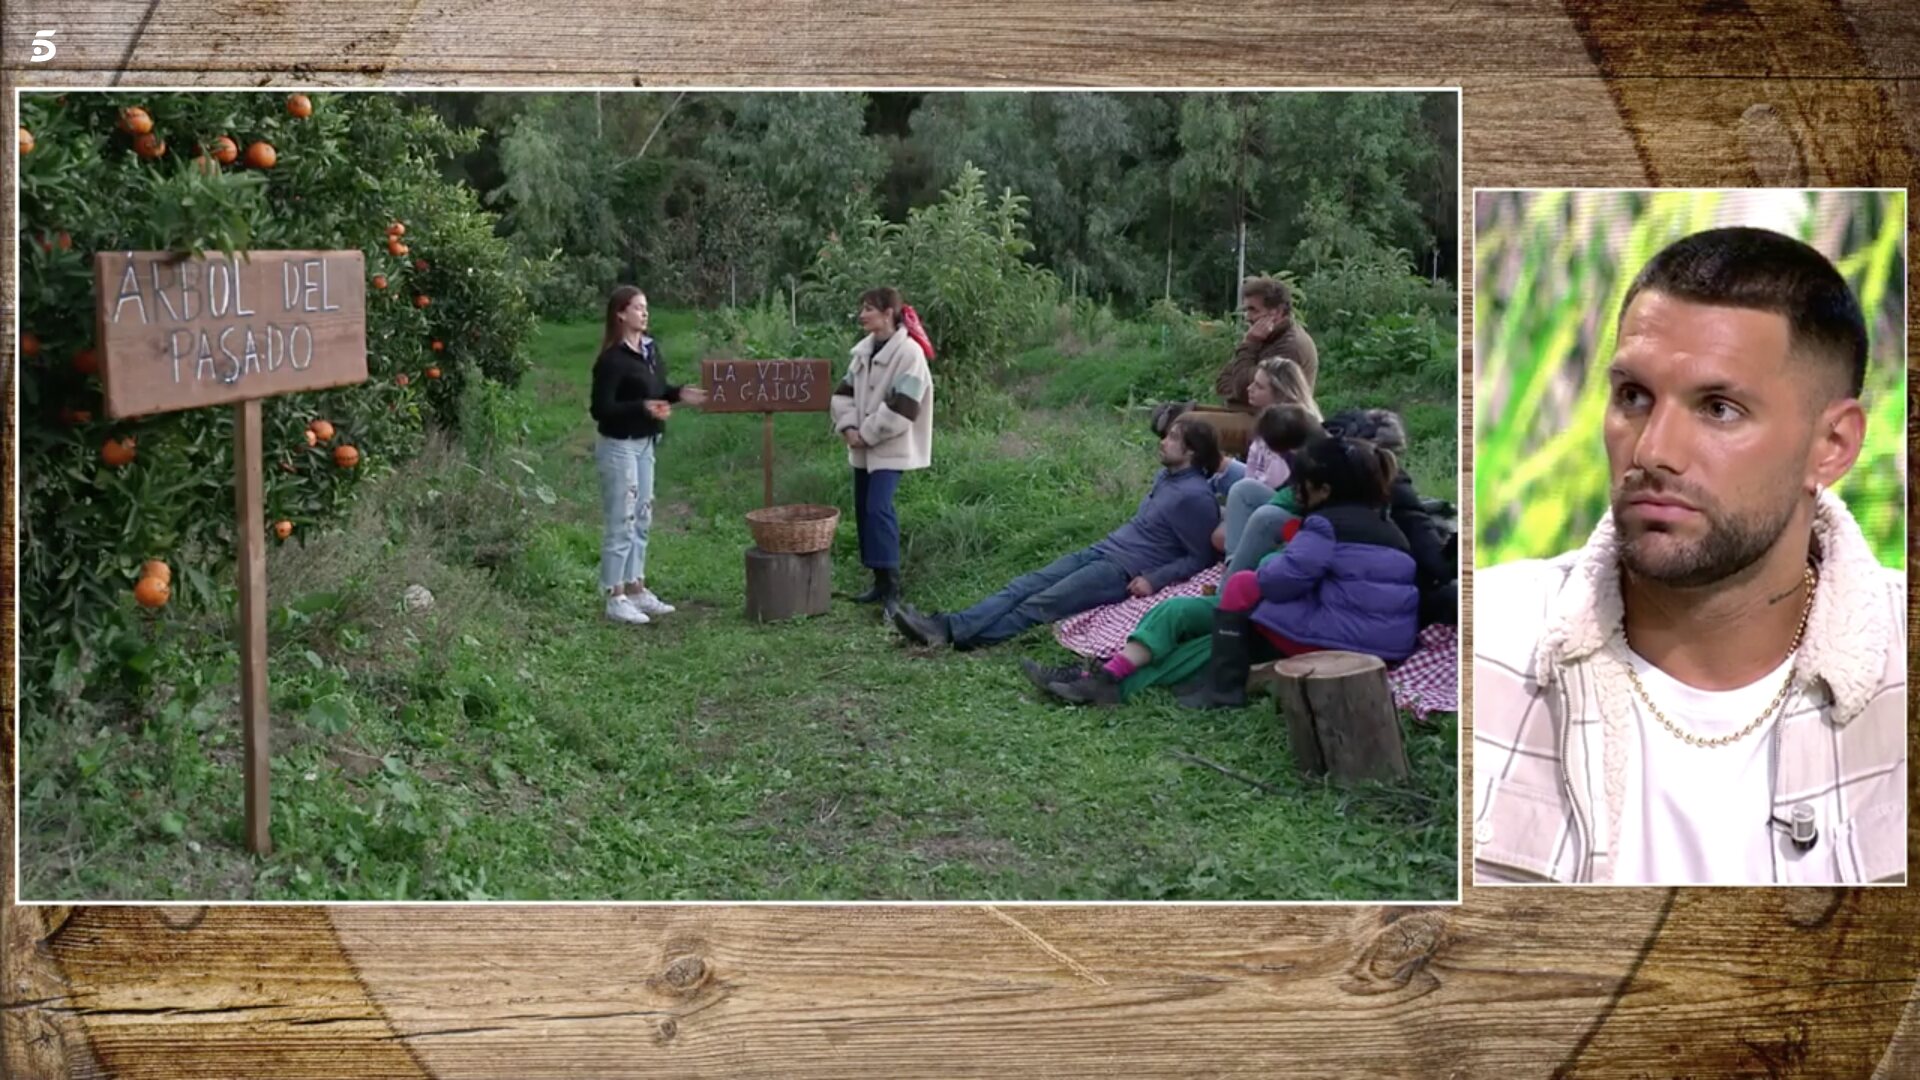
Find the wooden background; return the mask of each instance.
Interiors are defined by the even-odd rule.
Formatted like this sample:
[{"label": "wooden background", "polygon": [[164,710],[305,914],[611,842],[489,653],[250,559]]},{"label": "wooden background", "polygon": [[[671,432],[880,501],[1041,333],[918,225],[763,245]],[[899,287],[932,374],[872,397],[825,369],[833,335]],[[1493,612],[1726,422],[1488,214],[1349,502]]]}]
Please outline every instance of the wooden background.
[{"label": "wooden background", "polygon": [[[0,907],[6,948],[0,1048],[7,1076],[293,1077],[1245,1075],[1249,1076],[1920,1077],[1920,888],[1859,890],[1469,890],[1463,907],[872,906],[848,907]],[[4,14],[4,85],[788,85],[1463,85],[1465,211],[1473,185],[1910,185],[1920,154],[1920,5],[1910,0],[1466,0],[1446,4],[1335,0],[1254,3],[736,0],[732,4],[448,0],[12,0]],[[57,29],[55,63],[26,64],[32,29]],[[9,246],[0,283],[10,302],[15,263]],[[0,752],[12,783],[11,715]]]}]

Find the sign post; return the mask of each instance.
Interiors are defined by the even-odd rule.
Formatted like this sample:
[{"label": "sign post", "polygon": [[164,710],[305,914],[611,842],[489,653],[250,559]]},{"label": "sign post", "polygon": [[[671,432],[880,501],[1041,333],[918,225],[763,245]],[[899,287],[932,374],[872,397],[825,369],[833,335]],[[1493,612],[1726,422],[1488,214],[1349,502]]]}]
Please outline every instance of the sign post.
[{"label": "sign post", "polygon": [[250,851],[270,853],[270,731],[268,713],[266,552],[264,530],[262,398],[364,382],[367,378],[364,255],[358,251],[260,251],[187,257],[170,253],[125,251],[95,255],[97,345],[107,415],[118,419],[235,403],[236,516],[241,702],[244,747],[245,833]]},{"label": "sign post", "polygon": [[832,379],[830,361],[817,359],[784,359],[762,360],[708,359],[701,362],[701,381],[710,398],[703,408],[707,412],[761,412],[763,416],[763,506],[773,506],[774,412],[794,411],[822,412],[830,410]]}]

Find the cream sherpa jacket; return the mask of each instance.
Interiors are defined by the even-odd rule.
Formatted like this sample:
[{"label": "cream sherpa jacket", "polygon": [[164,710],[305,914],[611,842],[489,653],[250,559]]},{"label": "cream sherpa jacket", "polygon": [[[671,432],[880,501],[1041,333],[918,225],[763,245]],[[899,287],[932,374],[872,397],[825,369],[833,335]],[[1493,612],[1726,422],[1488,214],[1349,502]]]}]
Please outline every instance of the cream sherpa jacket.
[{"label": "cream sherpa jacket", "polygon": [[911,470],[927,468],[931,462],[933,393],[930,371],[923,352],[903,326],[881,344],[868,334],[852,349],[849,373],[835,389],[830,410],[835,433],[856,429],[867,444],[866,448],[849,448],[849,461],[853,468],[873,470]]},{"label": "cream sherpa jacket", "polygon": [[[1628,769],[1640,751],[1633,718],[1615,528],[1609,514],[1584,547],[1559,557],[1503,565],[1474,574],[1474,882],[1612,882]],[[1812,806],[1818,833],[1812,848],[1801,852],[1781,829],[1774,839],[1774,881],[1787,884],[1903,882],[1907,862],[1906,590],[1904,573],[1879,565],[1842,501],[1829,490],[1815,504],[1814,548],[1819,584],[1788,699],[1770,729],[1773,814],[1786,821],[1797,804]]]}]

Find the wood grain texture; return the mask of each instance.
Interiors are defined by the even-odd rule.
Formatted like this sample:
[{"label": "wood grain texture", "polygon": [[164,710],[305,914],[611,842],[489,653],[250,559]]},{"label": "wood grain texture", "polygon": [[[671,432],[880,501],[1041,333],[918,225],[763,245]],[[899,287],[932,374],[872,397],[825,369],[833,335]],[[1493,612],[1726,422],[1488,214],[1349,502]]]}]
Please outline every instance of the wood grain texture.
[{"label": "wood grain texture", "polygon": [[[1470,890],[1462,907],[408,907],[0,908],[6,955],[0,1049],[9,1075],[90,1077],[969,1076],[1023,1075],[1920,1077],[1920,889],[1856,890]],[[1412,6],[1369,0],[1028,4],[1004,0],[621,5],[599,0],[550,11],[522,2],[17,0],[5,10],[3,88],[31,85],[770,85],[1462,85],[1465,208],[1473,186],[1815,184],[1912,185],[1920,149],[1920,7],[1905,0],[1479,0]],[[36,23],[60,28],[61,62],[27,69],[23,44]],[[885,23],[913,46],[877,54],[859,46],[860,28]],[[3,780],[11,785],[13,745],[9,710]],[[15,265],[9,247],[0,280],[10,298]]]}]

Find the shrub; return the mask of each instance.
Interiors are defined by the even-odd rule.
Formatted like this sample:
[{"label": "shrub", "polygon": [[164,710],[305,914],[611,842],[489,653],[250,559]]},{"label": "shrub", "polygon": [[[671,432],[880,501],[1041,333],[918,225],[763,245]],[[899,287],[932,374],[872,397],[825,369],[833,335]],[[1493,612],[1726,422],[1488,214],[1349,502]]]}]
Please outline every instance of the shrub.
[{"label": "shrub", "polygon": [[1058,278],[1024,260],[1031,248],[1025,234],[1026,199],[1008,191],[996,203],[988,200],[981,171],[969,165],[937,203],[910,211],[904,224],[871,217],[825,243],[800,290],[799,303],[804,317],[843,326],[852,319],[859,295],[868,288],[892,284],[920,314],[937,351],[933,373],[944,403],[964,418],[975,409],[980,390],[1005,370],[1019,347],[1045,333],[1060,292]]},{"label": "shrub", "polygon": [[[501,242],[470,192],[442,178],[438,163],[476,141],[388,95],[315,95],[310,117],[292,117],[279,93],[71,93],[22,95],[20,124],[35,134],[36,148],[20,162],[21,330],[42,344],[20,367],[20,623],[23,694],[42,703],[54,672],[70,691],[92,674],[138,685],[151,654],[130,594],[142,560],[161,557],[174,565],[173,604],[193,610],[224,598],[234,546],[234,409],[219,406],[119,422],[105,416],[96,375],[75,368],[72,357],[94,345],[91,253],[102,250],[360,249],[366,254],[368,381],[358,386],[267,399],[263,404],[266,522],[288,518],[304,538],[310,525],[335,519],[358,485],[417,452],[428,415],[452,427],[462,389],[470,380],[518,378],[532,321]],[[122,109],[133,105],[150,114],[155,138],[144,156],[118,125]],[[137,459],[121,469],[102,464],[101,445],[116,437],[137,437]],[[333,442],[310,447],[304,434],[310,420],[325,417],[338,432]],[[244,149],[257,142],[275,148],[271,168],[251,166]],[[343,442],[359,449],[358,468],[337,467],[332,451]],[[243,150],[231,165],[211,160],[223,135]],[[404,222],[405,255],[388,252],[388,226]]]}]

